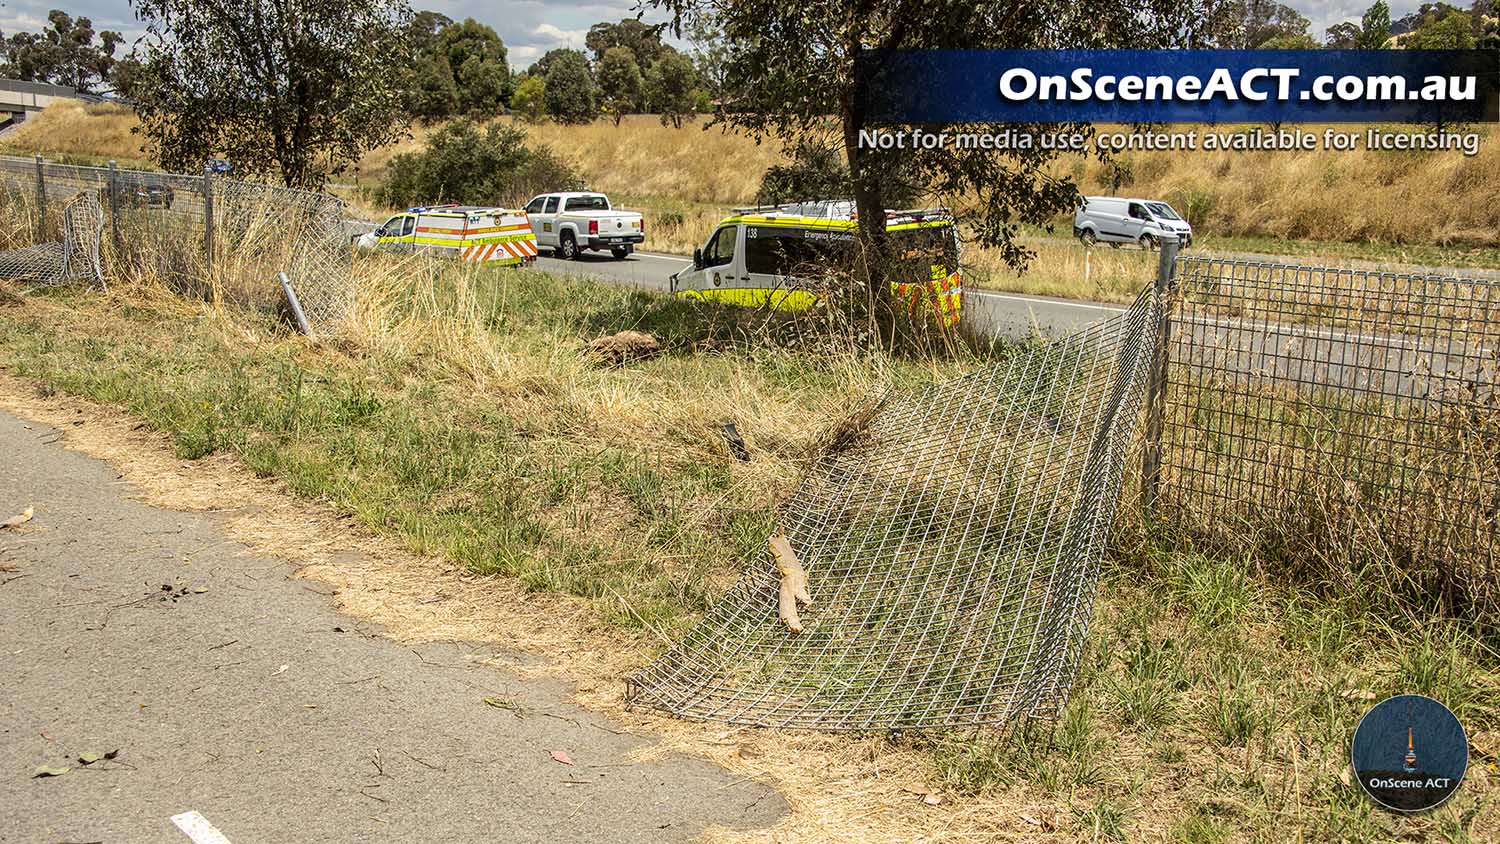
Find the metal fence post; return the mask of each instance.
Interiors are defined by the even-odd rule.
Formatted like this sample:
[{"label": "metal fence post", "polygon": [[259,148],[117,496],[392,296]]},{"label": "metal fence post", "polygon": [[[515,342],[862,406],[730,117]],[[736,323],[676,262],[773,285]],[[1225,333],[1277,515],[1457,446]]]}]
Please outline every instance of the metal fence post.
[{"label": "metal fence post", "polygon": [[1170,294],[1174,285],[1175,262],[1179,249],[1178,238],[1161,238],[1158,270],[1154,292],[1158,309],[1159,328],[1155,352],[1148,381],[1147,414],[1141,472],[1141,491],[1144,514],[1149,518],[1153,516],[1159,491],[1161,464],[1161,442],[1171,326]]},{"label": "metal fence post", "polygon": [[47,240],[46,200],[45,167],[43,157],[39,153],[35,157],[37,210],[37,242],[41,243]]},{"label": "metal fence post", "polygon": [[204,246],[207,271],[211,273],[214,259],[214,228],[212,167],[205,164],[202,180],[202,188],[204,208]]},{"label": "metal fence post", "polygon": [[108,165],[108,175],[109,209],[111,224],[112,239],[114,247],[117,253],[122,247],[122,243],[119,225],[119,202],[120,188],[117,164],[115,160],[109,160]]}]

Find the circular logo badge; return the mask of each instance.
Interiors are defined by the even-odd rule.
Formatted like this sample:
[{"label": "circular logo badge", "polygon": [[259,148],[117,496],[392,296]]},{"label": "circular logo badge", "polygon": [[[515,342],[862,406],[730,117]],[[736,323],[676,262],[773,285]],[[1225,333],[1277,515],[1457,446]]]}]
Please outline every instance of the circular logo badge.
[{"label": "circular logo badge", "polygon": [[1467,770],[1469,749],[1465,731],[1455,715],[1442,703],[1423,695],[1397,695],[1377,704],[1360,720],[1351,744],[1352,767],[1360,786],[1370,798],[1386,808],[1404,812],[1418,812],[1437,807],[1456,791]]}]

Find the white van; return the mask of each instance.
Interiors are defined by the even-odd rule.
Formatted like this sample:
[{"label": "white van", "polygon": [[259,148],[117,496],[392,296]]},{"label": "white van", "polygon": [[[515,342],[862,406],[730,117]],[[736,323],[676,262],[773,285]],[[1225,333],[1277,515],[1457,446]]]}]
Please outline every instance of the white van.
[{"label": "white van", "polygon": [[1116,248],[1122,243],[1136,243],[1145,249],[1156,249],[1164,236],[1178,237],[1181,247],[1191,245],[1192,229],[1188,222],[1166,203],[1158,200],[1091,196],[1085,198],[1076,211],[1074,221],[1074,233],[1086,246],[1103,241]]}]

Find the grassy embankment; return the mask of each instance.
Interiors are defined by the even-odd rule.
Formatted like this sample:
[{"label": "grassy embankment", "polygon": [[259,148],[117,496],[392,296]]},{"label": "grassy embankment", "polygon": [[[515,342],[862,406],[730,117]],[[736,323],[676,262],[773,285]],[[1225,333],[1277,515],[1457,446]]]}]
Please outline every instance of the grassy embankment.
[{"label": "grassy embankment", "polygon": [[[982,365],[981,359],[901,360],[827,347],[812,350],[778,344],[746,315],[531,272],[425,273],[408,264],[380,262],[365,266],[359,317],[339,343],[314,348],[263,312],[184,301],[146,279],[115,283],[107,295],[69,288],[0,303],[0,366],[45,394],[69,393],[123,409],[168,436],[183,461],[219,453],[413,551],[442,557],[474,574],[513,578],[529,589],[571,595],[583,614],[627,631],[632,664],[641,664],[695,619],[763,543],[775,500],[788,491],[822,422],[881,382],[920,383]],[[782,840],[1314,841],[1494,840],[1500,833],[1493,754],[1500,748],[1500,661],[1463,625],[1395,612],[1374,583],[1322,598],[1249,561],[1215,561],[1181,547],[1147,544],[1117,549],[1109,564],[1083,669],[1067,714],[1055,728],[1035,724],[1020,737],[987,731],[893,737],[742,733],[729,754],[721,728],[668,725],[678,741],[780,785],[793,799],[794,817]],[[1401,690],[1430,693],[1457,709],[1475,743],[1475,765],[1459,796],[1434,813],[1408,818],[1377,811],[1346,778],[1348,736],[1370,701]],[[577,354],[581,340],[625,326],[654,331],[669,349],[658,359],[621,369],[592,367]],[[752,448],[751,462],[733,460],[720,440],[716,425],[732,417]],[[922,786],[941,794],[940,806],[927,806],[906,789]],[[504,643],[503,629],[465,633]],[[620,677],[593,678],[618,691]]]},{"label": "grassy embankment", "polygon": [[[1291,256],[1328,263],[1361,262],[1400,267],[1500,268],[1500,205],[1493,200],[1500,183],[1500,146],[1492,142],[1490,127],[1475,127],[1487,137],[1478,156],[1467,158],[1457,153],[1330,153],[1228,152],[1128,153],[1120,159],[1129,176],[1119,192],[1165,198],[1191,218],[1199,234],[1198,250]],[[618,128],[605,121],[579,127],[544,123],[527,128],[534,140],[549,145],[571,163],[592,188],[609,192],[620,204],[645,211],[650,249],[686,254],[702,242],[732,206],[753,203],[763,170],[781,160],[780,149],[716,129],[662,127],[653,116],[630,116]],[[1022,239],[1037,255],[1024,275],[1005,268],[989,250],[967,249],[974,283],[1003,290],[1101,300],[1129,301],[1154,271],[1154,257],[1133,248],[1084,250],[1069,239],[1071,221],[1059,218],[1052,233],[1028,228]],[[119,107],[65,104],[48,111],[0,141],[0,149],[97,163],[113,156],[123,165],[144,163],[132,113]],[[371,152],[338,188],[360,213],[375,219],[388,210],[370,205],[365,189],[380,183],[394,154],[418,148],[427,131],[419,126],[410,140]],[[1084,193],[1108,193],[1109,176],[1098,162],[1074,160],[1056,164],[1055,173],[1076,179]]]}]

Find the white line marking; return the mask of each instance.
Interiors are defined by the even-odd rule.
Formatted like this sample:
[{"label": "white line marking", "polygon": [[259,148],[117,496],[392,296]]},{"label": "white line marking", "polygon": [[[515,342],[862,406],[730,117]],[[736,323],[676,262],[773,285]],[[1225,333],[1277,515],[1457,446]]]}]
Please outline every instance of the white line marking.
[{"label": "white line marking", "polygon": [[202,815],[197,810],[193,810],[171,817],[171,821],[196,844],[231,844],[227,838]]},{"label": "white line marking", "polygon": [[641,251],[637,250],[634,254],[647,257],[671,260],[686,264],[690,264],[692,262],[690,258],[686,258],[681,256],[650,252]]},{"label": "white line marking", "polygon": [[1120,313],[1126,312],[1126,308],[1065,300],[1017,295],[1011,295],[979,290],[973,290],[972,295],[982,298],[993,298],[1023,302],[1031,304],[1052,305]]}]

